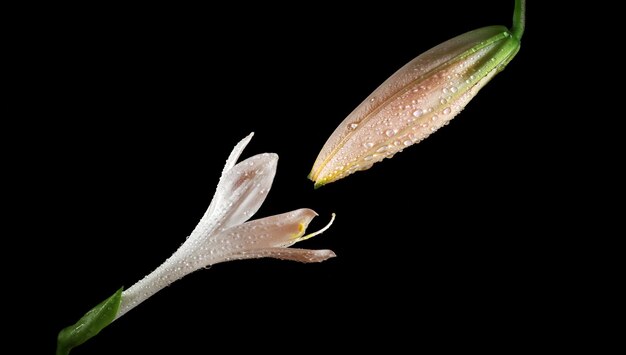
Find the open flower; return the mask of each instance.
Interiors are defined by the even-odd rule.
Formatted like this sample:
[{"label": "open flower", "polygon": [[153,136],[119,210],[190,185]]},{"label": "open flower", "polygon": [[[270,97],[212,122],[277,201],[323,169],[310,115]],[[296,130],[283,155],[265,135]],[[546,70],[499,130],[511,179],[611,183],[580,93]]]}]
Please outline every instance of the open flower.
[{"label": "open flower", "polygon": [[260,258],[266,257],[307,262],[321,262],[336,255],[330,250],[314,250],[287,248],[295,243],[312,237],[325,231],[332,223],[334,216],[326,227],[317,232],[305,235],[305,231],[309,223],[317,215],[312,209],[301,209],[273,216],[245,222],[254,215],[263,203],[272,184],[277,167],[278,155],[270,153],[256,155],[236,164],[238,158],[254,134],[250,134],[236,145],[226,163],[212,201],[208,209],[192,233],[176,252],[153,272],[123,292],[120,307],[116,319],[164,287],[194,271],[211,265],[230,260]]},{"label": "open flower", "polygon": [[304,262],[320,262],[336,256],[331,250],[314,250],[287,248],[293,244],[320,234],[330,227],[334,219],[334,213],[330,222],[323,229],[305,236],[306,227],[317,214],[312,209],[300,209],[277,215],[245,222],[254,215],[263,203],[272,184],[276,171],[278,156],[272,153],[259,154],[237,163],[238,158],[254,134],[250,134],[235,146],[225,165],[214,196],[206,212],[190,235],[174,254],[151,273],[126,290],[121,289],[87,313],[75,324],[62,330],[59,334],[57,346],[57,355],[67,355],[72,348],[81,344],[98,333],[103,328],[169,284],[196,270],[224,261],[267,257]]}]

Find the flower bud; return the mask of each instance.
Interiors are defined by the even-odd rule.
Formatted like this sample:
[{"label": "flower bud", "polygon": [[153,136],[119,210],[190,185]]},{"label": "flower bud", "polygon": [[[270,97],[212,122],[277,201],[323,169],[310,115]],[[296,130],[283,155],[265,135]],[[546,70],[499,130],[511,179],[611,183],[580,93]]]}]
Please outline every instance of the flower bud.
[{"label": "flower bud", "polygon": [[523,19],[524,1],[517,1],[513,30],[500,26],[484,27],[464,34],[447,41],[431,49],[414,59],[396,72],[363,101],[336,129],[320,152],[309,176],[315,183],[316,187],[338,180],[357,171],[369,169],[374,163],[390,157],[411,145],[419,142],[446,124],[460,112],[482,87],[507,65],[520,49],[520,40],[523,29]]}]

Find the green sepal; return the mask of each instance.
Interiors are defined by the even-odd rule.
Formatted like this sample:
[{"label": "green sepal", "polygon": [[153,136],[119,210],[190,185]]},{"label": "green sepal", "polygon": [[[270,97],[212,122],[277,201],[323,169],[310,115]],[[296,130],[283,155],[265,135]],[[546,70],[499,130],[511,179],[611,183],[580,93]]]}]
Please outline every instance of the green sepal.
[{"label": "green sepal", "polygon": [[73,325],[65,328],[59,332],[57,343],[56,355],[67,355],[75,347],[83,343],[97,334],[114,320],[120,307],[123,287],[114,294],[89,311]]}]

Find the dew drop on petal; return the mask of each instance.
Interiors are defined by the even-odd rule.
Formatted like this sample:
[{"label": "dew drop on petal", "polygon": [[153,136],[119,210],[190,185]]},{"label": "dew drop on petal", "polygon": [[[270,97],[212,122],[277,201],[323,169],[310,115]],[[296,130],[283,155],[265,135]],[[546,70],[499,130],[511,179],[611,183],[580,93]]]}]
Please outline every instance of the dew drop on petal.
[{"label": "dew drop on petal", "polygon": [[458,91],[457,87],[453,86],[450,88],[450,90],[452,93],[456,93]]},{"label": "dew drop on petal", "polygon": [[413,114],[414,117],[419,117],[423,115],[423,111],[422,109],[418,109],[414,111]]},{"label": "dew drop on petal", "polygon": [[374,144],[371,142],[367,142],[362,145],[366,148],[372,148]]},{"label": "dew drop on petal", "polygon": [[443,114],[447,114],[446,115],[451,113],[451,111],[450,107],[448,107],[443,110]]},{"label": "dew drop on petal", "polygon": [[354,130],[355,129],[358,127],[358,123],[352,123],[349,125],[350,129]]}]

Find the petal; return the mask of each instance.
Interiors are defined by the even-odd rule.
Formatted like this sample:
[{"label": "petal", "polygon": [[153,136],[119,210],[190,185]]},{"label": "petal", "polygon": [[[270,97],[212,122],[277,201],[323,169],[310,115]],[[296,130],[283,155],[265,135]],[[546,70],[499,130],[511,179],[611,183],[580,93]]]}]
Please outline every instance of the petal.
[{"label": "petal", "polygon": [[207,211],[187,240],[199,241],[211,234],[217,229],[224,230],[234,225],[243,223],[256,213],[264,201],[271,187],[276,171],[278,156],[273,153],[263,153],[249,158],[237,164],[231,169],[225,172],[217,186],[216,192]]},{"label": "petal", "polygon": [[235,251],[270,248],[277,247],[287,247],[295,243],[303,236],[306,229],[311,220],[317,215],[315,211],[305,208],[281,214],[250,221],[230,228],[210,238],[209,243],[212,247],[227,244]]},{"label": "petal", "polygon": [[255,132],[251,132],[251,133],[239,142],[233,149],[229,156],[223,169],[221,180],[226,173],[228,171],[234,167],[241,154],[245,148],[251,140]]},{"label": "petal", "polygon": [[233,255],[238,255],[254,253],[258,250],[262,250],[278,248],[286,248],[297,242],[308,239],[325,231],[333,222],[334,216],[328,224],[319,231],[304,236],[308,223],[317,215],[313,210],[305,208],[240,224],[212,236],[201,245],[195,248],[186,259],[196,261],[199,268],[233,259]]},{"label": "petal", "polygon": [[237,164],[225,174],[218,185],[214,199],[211,204],[215,206],[214,212],[219,220],[220,219],[222,230],[245,222],[255,214],[261,206],[267,196],[267,194],[271,187],[275,176],[278,159],[278,155],[274,153],[263,153],[251,157]]},{"label": "petal", "polygon": [[229,256],[228,260],[237,260],[261,258],[271,258],[296,261],[305,263],[320,262],[337,256],[332,250],[314,250],[294,248],[269,248],[267,249],[261,249],[250,251],[246,251],[235,254]]}]

